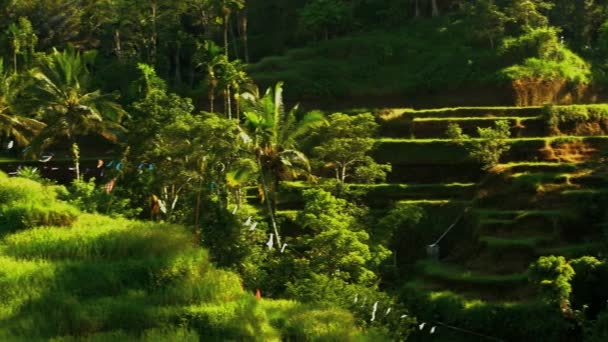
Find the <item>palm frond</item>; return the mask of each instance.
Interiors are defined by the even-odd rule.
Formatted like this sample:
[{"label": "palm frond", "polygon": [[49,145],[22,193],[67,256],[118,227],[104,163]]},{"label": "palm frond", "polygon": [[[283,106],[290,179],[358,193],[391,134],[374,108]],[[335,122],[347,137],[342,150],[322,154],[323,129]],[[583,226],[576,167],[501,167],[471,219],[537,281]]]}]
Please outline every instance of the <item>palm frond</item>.
[{"label": "palm frond", "polygon": [[295,146],[295,142],[300,138],[308,134],[313,130],[327,125],[328,123],[323,113],[319,111],[313,111],[305,114],[303,118],[295,124],[294,124],[292,129],[288,132],[286,132],[285,141],[290,144],[285,147],[291,147]]}]

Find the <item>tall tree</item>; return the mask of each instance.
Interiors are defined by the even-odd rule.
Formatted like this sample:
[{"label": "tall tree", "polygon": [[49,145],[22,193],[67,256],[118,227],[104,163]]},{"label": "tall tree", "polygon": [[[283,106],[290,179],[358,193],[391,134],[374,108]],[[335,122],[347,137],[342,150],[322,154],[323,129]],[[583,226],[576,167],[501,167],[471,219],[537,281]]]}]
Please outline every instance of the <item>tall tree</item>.
[{"label": "tall tree", "polygon": [[223,29],[223,33],[224,53],[228,57],[229,44],[228,39],[228,35],[230,19],[233,11],[243,9],[246,0],[213,0],[216,9]]},{"label": "tall tree", "polygon": [[243,41],[244,59],[245,63],[249,63],[249,54],[248,31],[248,12],[245,4],[243,8],[239,13],[238,18],[239,25],[238,25],[240,32],[240,36],[242,36]]},{"label": "tall tree", "polygon": [[479,0],[472,4],[465,7],[465,13],[471,18],[471,22],[474,26],[474,29],[470,31],[473,37],[482,40],[487,40],[492,48],[494,48],[496,40],[501,38],[505,30],[505,22],[507,21],[507,17],[504,13],[500,11],[497,5],[495,5],[493,0]]},{"label": "tall tree", "polygon": [[198,43],[196,52],[194,58],[198,68],[202,68],[205,73],[205,77],[207,85],[207,92],[209,103],[210,112],[214,112],[214,109],[216,90],[219,84],[219,77],[218,73],[220,68],[224,66],[228,62],[226,56],[222,52],[220,47],[216,45],[213,41],[206,40],[202,43]]},{"label": "tall tree", "polygon": [[439,8],[437,2],[437,0],[431,0],[432,14],[433,17],[439,16]]},{"label": "tall tree", "polygon": [[321,135],[323,143],[315,148],[314,152],[321,160],[325,166],[334,170],[336,179],[341,186],[349,179],[365,183],[372,183],[386,178],[386,172],[391,170],[390,165],[377,164],[368,154],[373,149],[375,142],[373,137],[379,126],[375,121],[373,116],[369,113],[352,116],[336,112],[329,117],[329,125],[323,131]]},{"label": "tall tree", "polygon": [[312,31],[315,35],[320,34],[325,40],[329,39],[331,34],[349,24],[351,20],[352,9],[352,5],[341,0],[336,1],[322,0],[314,0],[307,3],[305,7],[301,10],[300,19],[301,24],[308,30]]},{"label": "tall tree", "polygon": [[243,113],[246,120],[245,129],[258,165],[260,181],[271,223],[278,243],[282,244],[276,221],[275,213],[276,207],[276,194],[279,182],[282,179],[295,176],[299,171],[309,171],[308,160],[304,154],[297,150],[297,140],[307,134],[313,129],[325,124],[323,114],[319,112],[306,113],[299,121],[296,116],[297,106],[285,113],[283,101],[283,82],[278,82],[274,89],[269,88],[261,98],[257,91],[243,93],[240,97],[244,109]]},{"label": "tall tree", "polygon": [[22,56],[22,60],[26,67],[31,61],[35,51],[35,47],[37,43],[38,39],[33,29],[31,22],[26,18],[20,17],[17,23],[9,24],[8,33],[10,37],[13,56],[13,72],[17,73],[19,69],[18,66],[18,56]]},{"label": "tall tree", "polygon": [[88,134],[98,134],[111,141],[117,141],[119,132],[123,129],[119,122],[126,113],[120,105],[115,102],[117,94],[105,94],[98,90],[93,90],[92,78],[89,69],[94,57],[94,52],[89,52],[82,54],[70,47],[61,52],[54,49],[42,65],[32,70],[30,74],[33,83],[24,90],[28,104],[47,125],[42,131],[32,142],[33,152],[39,151],[50,143],[61,137],[65,137],[72,142],[76,142],[76,137]]},{"label": "tall tree", "polygon": [[17,82],[17,75],[8,73],[4,71],[4,65],[2,59],[0,59],[0,135],[2,135],[14,138],[20,146],[26,145],[44,126],[44,124],[34,119],[16,115],[13,109],[20,89]]},{"label": "tall tree", "polygon": [[512,0],[511,4],[507,9],[507,14],[509,14],[511,20],[520,25],[525,31],[533,28],[543,27],[548,25],[548,19],[545,13],[553,7],[553,3],[545,0]]}]

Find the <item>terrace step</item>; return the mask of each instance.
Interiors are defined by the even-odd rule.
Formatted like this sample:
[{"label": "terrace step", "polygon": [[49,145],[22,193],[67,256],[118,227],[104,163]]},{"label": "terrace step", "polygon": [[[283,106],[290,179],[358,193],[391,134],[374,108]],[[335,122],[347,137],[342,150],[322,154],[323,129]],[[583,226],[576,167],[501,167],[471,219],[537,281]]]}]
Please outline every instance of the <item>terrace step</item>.
[{"label": "terrace step", "polygon": [[587,175],[574,176],[569,178],[570,183],[577,185],[591,187],[608,187],[608,175],[604,174],[585,174]]},{"label": "terrace step", "polygon": [[[373,153],[374,159],[381,163],[390,163],[394,165],[433,165],[450,166],[462,164],[476,164],[469,156],[468,146],[479,139],[469,139],[459,144],[450,139],[400,139],[382,138],[376,140],[376,147]],[[562,136],[564,137],[554,137],[518,138],[506,139],[511,148],[501,158],[502,162],[519,163],[534,161],[561,163],[579,163],[600,156],[600,151],[608,147],[608,136],[590,137]]]},{"label": "terrace step", "polygon": [[537,247],[540,245],[547,245],[555,239],[550,235],[541,235],[522,237],[514,237],[492,236],[486,235],[479,238],[479,239],[484,245],[484,247],[501,253],[507,252],[515,252],[524,251],[535,252]]},{"label": "terrace step", "polygon": [[428,109],[416,110],[409,108],[388,108],[377,111],[376,115],[383,121],[399,120],[405,118],[416,118],[435,117],[452,118],[461,117],[461,118],[472,117],[536,117],[542,114],[543,107],[537,106],[532,107],[466,107],[444,108]]},{"label": "terrace step", "polygon": [[[347,186],[351,194],[359,196],[369,207],[385,207],[393,202],[404,201],[408,200],[425,202],[432,201],[438,201],[447,202],[455,200],[469,200],[474,197],[476,183],[451,183],[449,184],[348,184]],[[278,203],[278,208],[283,211],[288,210],[295,210],[303,208],[304,203],[302,197],[302,192],[312,186],[302,182],[281,182],[280,195]],[[247,197],[250,201],[255,202],[257,198],[257,188],[254,187],[246,189]]]},{"label": "terrace step", "polygon": [[483,177],[483,172],[478,164],[470,163],[464,163],[447,166],[443,165],[427,165],[423,164],[415,165],[402,165],[392,164],[392,170],[387,176],[387,182],[393,183],[433,184],[442,182],[453,183],[477,183]]},{"label": "terrace step", "polygon": [[508,292],[474,291],[466,289],[447,288],[442,284],[426,278],[416,278],[404,284],[404,290],[409,291],[427,294],[430,300],[437,300],[445,296],[449,297],[454,296],[461,297],[472,304],[480,304],[480,300],[495,304],[503,304],[510,305],[527,299],[533,296],[532,289],[521,289],[518,293],[514,295]]},{"label": "terrace step", "polygon": [[562,255],[569,259],[575,258],[587,255],[596,255],[605,249],[605,243],[600,241],[588,241],[590,242],[574,243],[567,243],[557,244],[536,249],[539,256],[544,255]]},{"label": "terrace step", "polygon": [[478,128],[485,128],[494,127],[496,122],[507,120],[511,128],[510,131],[512,137],[534,137],[543,136],[548,129],[546,124],[542,118],[520,118],[508,117],[506,118],[471,118],[455,119],[451,118],[447,120],[443,119],[429,118],[414,119],[411,125],[411,136],[418,138],[449,138],[447,131],[450,124],[458,124],[464,134],[474,137],[478,135]]},{"label": "terrace step", "polygon": [[478,294],[480,297],[484,295],[495,295],[500,294],[501,297],[508,298],[518,297],[521,290],[529,286],[527,272],[520,272],[501,274],[482,272],[470,269],[465,266],[461,266],[425,260],[417,263],[417,268],[425,282],[429,281],[441,287],[438,288],[448,288],[452,290],[468,292]]},{"label": "terrace step", "polygon": [[494,232],[505,228],[511,230],[521,227],[529,228],[532,227],[538,228],[544,226],[548,226],[552,227],[556,226],[559,220],[568,216],[571,212],[560,210],[504,210],[478,209],[473,212],[478,218],[478,225],[482,231],[487,231]]}]

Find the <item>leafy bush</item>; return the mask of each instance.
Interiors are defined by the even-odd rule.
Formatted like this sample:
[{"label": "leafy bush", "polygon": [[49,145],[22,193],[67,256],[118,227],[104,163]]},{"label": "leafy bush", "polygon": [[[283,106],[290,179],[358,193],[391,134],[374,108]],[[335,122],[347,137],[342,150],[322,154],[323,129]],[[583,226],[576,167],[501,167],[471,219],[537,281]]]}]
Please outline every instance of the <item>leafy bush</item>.
[{"label": "leafy bush", "polygon": [[349,284],[335,277],[314,274],[309,278],[301,278],[288,285],[287,293],[293,298],[301,302],[322,305],[331,308],[339,308],[350,311],[356,317],[360,324],[367,324],[370,319],[374,303],[378,301],[377,315],[371,325],[375,327],[383,327],[390,330],[384,332],[384,340],[389,336],[394,340],[400,340],[406,338],[411,332],[408,324],[413,318],[405,320],[400,318],[406,311],[395,299],[382,292],[376,286],[370,287],[354,284]]},{"label": "leafy bush", "polygon": [[508,121],[497,121],[495,124],[495,128],[478,128],[479,137],[483,140],[476,140],[471,143],[469,151],[472,158],[483,164],[484,169],[488,169],[498,164],[502,155],[510,149],[509,143],[507,140],[510,136],[510,130]]},{"label": "leafy bush", "polygon": [[374,147],[373,137],[377,132],[379,125],[374,121],[374,117],[369,113],[365,113],[352,116],[340,113],[334,113],[329,118],[329,124],[320,134],[323,143],[312,150],[320,160],[322,167],[333,169],[336,180],[343,184],[348,180],[353,180],[360,183],[372,183],[386,180],[386,173],[391,171],[390,164],[380,164],[368,155]]},{"label": "leafy bush", "polygon": [[[580,105],[558,106],[545,106],[543,109],[543,117],[546,121],[552,133],[556,134],[565,133],[585,133],[593,135],[602,135],[608,128],[608,105],[602,104],[596,104],[592,105]],[[595,132],[579,132],[578,126],[585,124],[595,124],[599,125]]]},{"label": "leafy bush", "polygon": [[545,256],[540,258],[530,266],[529,272],[530,280],[539,287],[544,300],[552,304],[557,304],[564,308],[569,307],[569,299],[572,288],[570,282],[575,273],[570,264],[568,264],[563,256]]},{"label": "leafy bush", "polygon": [[103,188],[95,185],[95,178],[91,178],[87,181],[77,179],[73,181],[69,189],[69,193],[62,198],[85,212],[94,213],[100,213],[113,216],[136,217],[141,211],[141,209],[134,209],[130,208],[130,200],[127,198],[120,198],[111,193],[106,192]]},{"label": "leafy bush", "polygon": [[572,260],[569,262],[573,269],[575,274],[571,281],[572,289],[571,297],[572,306],[577,309],[582,310],[589,319],[595,319],[598,313],[606,308],[606,301],[608,297],[604,290],[608,285],[608,264],[593,257],[589,256],[585,256]]},{"label": "leafy bush", "polygon": [[529,30],[519,37],[504,39],[499,52],[508,64],[514,64],[502,70],[502,74],[512,80],[537,79],[551,80],[562,79],[575,83],[588,83],[591,73],[589,64],[558,42],[558,29],[551,27],[542,27]]},{"label": "leafy bush", "polygon": [[463,131],[459,124],[455,123],[449,123],[446,130],[446,136],[453,141],[459,144],[461,144],[463,140],[469,139],[469,136],[463,134]]},{"label": "leafy bush", "polygon": [[[411,311],[415,313],[419,321],[439,321],[454,326],[490,336],[507,341],[525,341],[529,340],[550,342],[557,341],[568,334],[570,327],[559,311],[544,303],[539,302],[517,303],[492,303],[479,300],[468,300],[462,296],[449,292],[430,292],[405,286],[402,291],[401,298]],[[472,336],[458,334],[462,341],[470,341]]]}]

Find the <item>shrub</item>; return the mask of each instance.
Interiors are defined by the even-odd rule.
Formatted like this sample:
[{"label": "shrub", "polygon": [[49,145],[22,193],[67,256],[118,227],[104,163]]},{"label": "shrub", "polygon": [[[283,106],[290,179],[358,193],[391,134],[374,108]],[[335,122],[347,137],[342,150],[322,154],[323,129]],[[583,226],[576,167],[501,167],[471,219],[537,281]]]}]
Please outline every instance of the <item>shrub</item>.
[{"label": "shrub", "polygon": [[604,290],[608,285],[608,264],[593,257],[589,256],[585,256],[570,261],[570,264],[575,272],[575,274],[571,282],[572,286],[572,290],[571,299],[573,307],[580,309],[586,307],[584,312],[589,319],[595,319],[598,313],[606,308],[606,301],[608,297]]},{"label": "shrub", "polygon": [[468,136],[464,134],[463,133],[462,129],[459,124],[453,122],[448,124],[446,131],[446,136],[450,139],[454,141],[456,143],[461,144],[463,140],[469,139],[469,136]]},{"label": "shrub", "polygon": [[563,256],[543,256],[530,265],[529,274],[531,281],[539,287],[544,300],[552,304],[559,304],[561,308],[566,308],[569,304],[569,298],[572,288],[569,282],[574,277],[574,269],[568,264]]},{"label": "shrub", "polygon": [[69,193],[62,198],[85,212],[94,213],[101,213],[113,216],[136,217],[141,211],[141,209],[134,209],[130,208],[130,200],[127,198],[120,198],[111,193],[106,192],[102,187],[98,187],[95,183],[95,178],[90,178],[88,182],[78,179],[73,181],[69,189]]},{"label": "shrub", "polygon": [[510,149],[510,146],[508,140],[510,136],[510,130],[508,121],[501,120],[495,123],[495,128],[478,128],[479,137],[483,140],[476,140],[471,143],[469,150],[470,156],[483,164],[484,169],[488,169],[498,164],[502,155]]},{"label": "shrub", "polygon": [[543,117],[546,121],[552,134],[558,134],[563,133],[576,134],[581,132],[579,126],[586,124],[594,124],[599,125],[595,132],[582,132],[588,134],[601,134],[608,129],[608,105],[602,104],[597,104],[593,105],[546,106],[543,108]]},{"label": "shrub", "polygon": [[[450,292],[427,292],[419,289],[413,290],[407,286],[402,290],[402,299],[412,311],[416,314],[419,321],[440,321],[446,324],[465,329],[507,341],[558,341],[567,334],[570,327],[559,311],[544,303],[539,302],[517,303],[491,303],[478,300],[468,300],[464,297]],[[458,334],[466,341],[474,340],[473,336]]]},{"label": "shrub", "polygon": [[565,80],[574,83],[588,83],[591,73],[590,66],[581,58],[558,42],[558,32],[556,28],[550,27],[543,27],[529,30],[524,34],[515,38],[508,38],[504,40],[499,52],[510,66],[502,70],[502,74],[512,80],[538,79],[549,80]]}]

